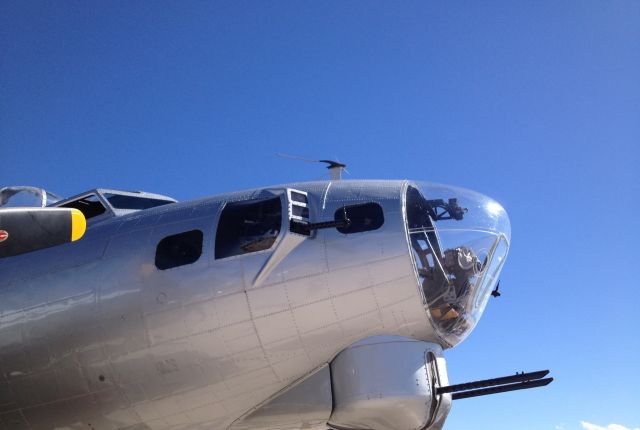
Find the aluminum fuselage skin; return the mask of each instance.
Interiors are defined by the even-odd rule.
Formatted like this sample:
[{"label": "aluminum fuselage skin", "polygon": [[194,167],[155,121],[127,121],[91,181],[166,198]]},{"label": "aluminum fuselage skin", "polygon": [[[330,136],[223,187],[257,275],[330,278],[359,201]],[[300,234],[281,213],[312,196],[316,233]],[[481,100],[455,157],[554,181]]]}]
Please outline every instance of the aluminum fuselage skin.
[{"label": "aluminum fuselage skin", "polygon": [[[222,429],[254,407],[332,359],[347,346],[368,336],[395,335],[444,344],[431,327],[409,250],[403,205],[407,181],[339,181],[289,184],[178,203],[90,223],[84,238],[79,242],[0,260],[0,429]],[[282,194],[287,187],[308,192],[311,222],[332,220],[336,209],[349,204],[377,202],[384,208],[384,224],[377,230],[345,235],[333,228],[318,231],[288,254],[259,286],[254,285],[255,278],[288,227],[285,215],[279,238],[272,249],[216,260],[214,250],[217,221],[225,203]],[[203,251],[196,263],[159,271],[153,263],[158,242],[166,236],[197,229],[204,233]]]}]

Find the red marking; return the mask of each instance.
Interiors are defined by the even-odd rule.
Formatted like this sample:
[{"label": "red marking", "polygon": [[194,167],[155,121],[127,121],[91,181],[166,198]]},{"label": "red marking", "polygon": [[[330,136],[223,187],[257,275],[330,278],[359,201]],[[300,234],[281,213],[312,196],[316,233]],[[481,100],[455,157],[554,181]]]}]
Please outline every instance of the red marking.
[{"label": "red marking", "polygon": [[8,232],[4,230],[0,230],[0,242],[2,242],[6,240],[9,236],[9,234]]}]

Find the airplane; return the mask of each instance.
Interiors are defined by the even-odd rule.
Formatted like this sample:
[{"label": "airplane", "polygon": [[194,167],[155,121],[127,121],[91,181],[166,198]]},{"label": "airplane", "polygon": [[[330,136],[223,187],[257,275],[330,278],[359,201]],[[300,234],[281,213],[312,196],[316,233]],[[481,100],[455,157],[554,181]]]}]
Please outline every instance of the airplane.
[{"label": "airplane", "polygon": [[[356,430],[442,429],[453,400],[547,385],[547,370],[450,386],[443,352],[464,340],[476,326],[498,281],[510,244],[510,221],[502,205],[486,196],[458,187],[407,180],[343,180],[333,173],[331,180],[285,184],[229,193],[183,202],[158,194],[97,188],[74,196],[45,203],[47,208],[81,212],[87,227],[80,240],[50,243],[0,257],[0,429],[181,430],[315,429]],[[0,230],[5,215],[0,207]]]}]

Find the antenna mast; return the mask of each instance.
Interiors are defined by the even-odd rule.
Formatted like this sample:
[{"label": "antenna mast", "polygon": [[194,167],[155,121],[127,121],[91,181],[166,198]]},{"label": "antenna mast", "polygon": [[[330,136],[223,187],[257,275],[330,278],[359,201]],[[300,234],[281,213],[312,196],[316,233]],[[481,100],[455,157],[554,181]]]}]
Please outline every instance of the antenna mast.
[{"label": "antenna mast", "polygon": [[330,160],[317,160],[320,162],[328,164],[327,168],[330,172],[330,176],[331,180],[342,180],[342,174],[346,167],[346,165],[342,163]]},{"label": "antenna mast", "polygon": [[345,172],[349,173],[346,169],[346,164],[337,161],[329,160],[312,160],[297,156],[281,153],[276,154],[281,157],[314,163],[326,163],[330,173],[330,180],[342,180],[342,173]]}]

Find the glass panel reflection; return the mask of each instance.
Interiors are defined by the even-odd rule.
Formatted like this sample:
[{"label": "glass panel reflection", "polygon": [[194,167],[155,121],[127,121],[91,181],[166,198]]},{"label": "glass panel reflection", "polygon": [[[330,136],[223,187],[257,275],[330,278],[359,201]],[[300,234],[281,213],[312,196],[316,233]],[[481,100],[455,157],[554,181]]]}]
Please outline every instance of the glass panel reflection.
[{"label": "glass panel reflection", "polygon": [[483,312],[490,294],[497,280],[508,250],[510,231],[509,219],[500,205],[480,194],[456,188],[437,185],[423,184],[418,187],[408,187],[406,203],[407,221],[412,252],[419,282],[423,290],[430,318],[441,337],[453,345],[464,339],[474,327]]}]

